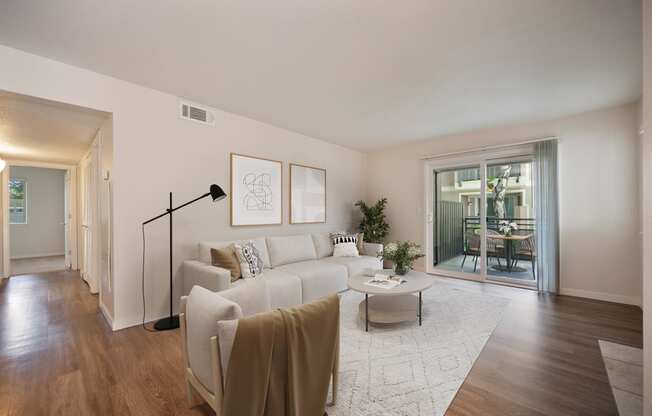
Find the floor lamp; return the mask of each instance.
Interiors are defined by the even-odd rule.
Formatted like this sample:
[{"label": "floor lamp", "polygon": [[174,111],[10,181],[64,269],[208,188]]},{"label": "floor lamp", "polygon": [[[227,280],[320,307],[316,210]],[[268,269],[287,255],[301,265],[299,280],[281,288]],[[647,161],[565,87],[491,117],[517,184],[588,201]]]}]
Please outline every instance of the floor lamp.
[{"label": "floor lamp", "polygon": [[200,196],[177,207],[172,207],[172,191],[169,195],[169,207],[166,212],[148,220],[142,223],[143,227],[147,224],[163,217],[169,216],[169,285],[170,292],[169,317],[161,319],[155,323],[154,328],[160,331],[174,329],[179,327],[179,317],[173,314],[173,230],[172,213],[204,198],[210,196],[214,202],[225,198],[226,194],[219,185],[211,184],[209,192]]}]

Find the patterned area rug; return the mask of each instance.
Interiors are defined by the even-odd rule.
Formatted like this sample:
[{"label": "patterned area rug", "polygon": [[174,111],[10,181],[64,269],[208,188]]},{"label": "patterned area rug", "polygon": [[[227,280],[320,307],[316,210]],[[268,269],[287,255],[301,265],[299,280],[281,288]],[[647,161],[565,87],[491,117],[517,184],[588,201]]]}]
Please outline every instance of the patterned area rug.
[{"label": "patterned area rug", "polygon": [[326,408],[329,416],[374,416],[387,415],[424,416],[443,415],[448,407],[486,342],[500,320],[509,300],[484,294],[477,294],[458,289],[437,281],[432,288],[423,293],[423,326],[419,327],[417,322],[382,326],[370,325],[369,332],[364,332],[364,323],[358,316],[358,304],[365,296],[357,292],[348,291],[343,294],[341,302],[341,338],[339,396],[336,406]]}]

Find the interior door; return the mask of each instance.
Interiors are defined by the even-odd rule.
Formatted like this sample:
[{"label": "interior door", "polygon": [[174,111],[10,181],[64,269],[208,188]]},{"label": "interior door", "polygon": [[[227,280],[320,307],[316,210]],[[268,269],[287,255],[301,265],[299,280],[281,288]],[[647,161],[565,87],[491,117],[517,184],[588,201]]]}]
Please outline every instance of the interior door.
[{"label": "interior door", "polygon": [[91,255],[90,244],[91,240],[90,231],[90,217],[89,208],[90,204],[89,185],[90,165],[88,157],[82,162],[81,171],[81,243],[82,251],[81,274],[82,277],[86,282],[90,273],[90,261]]},{"label": "interior door", "polygon": [[97,233],[97,196],[98,195],[97,182],[98,176],[97,171],[98,161],[96,148],[94,146],[82,165],[82,245],[83,249],[82,276],[89,285],[91,293],[98,293],[99,289],[98,264],[97,260],[98,246],[96,239]]},{"label": "interior door", "polygon": [[72,216],[71,214],[70,199],[70,183],[71,179],[69,170],[65,171],[64,184],[64,217],[62,223],[64,227],[65,251],[65,264],[67,269],[71,269],[72,267],[70,236],[70,224]]}]

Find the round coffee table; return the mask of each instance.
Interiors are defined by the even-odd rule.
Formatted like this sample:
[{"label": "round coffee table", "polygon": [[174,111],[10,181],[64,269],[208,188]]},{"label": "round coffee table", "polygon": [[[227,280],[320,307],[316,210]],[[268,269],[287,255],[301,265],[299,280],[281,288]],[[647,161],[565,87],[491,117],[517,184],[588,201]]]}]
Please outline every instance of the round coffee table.
[{"label": "round coffee table", "polygon": [[395,323],[409,321],[418,318],[420,326],[422,322],[422,292],[433,285],[434,279],[421,272],[412,271],[401,277],[407,281],[391,289],[386,289],[366,284],[373,277],[363,274],[352,276],[348,282],[348,288],[365,294],[365,298],[359,305],[359,313],[365,317],[365,331],[368,331],[369,322],[380,323]]}]

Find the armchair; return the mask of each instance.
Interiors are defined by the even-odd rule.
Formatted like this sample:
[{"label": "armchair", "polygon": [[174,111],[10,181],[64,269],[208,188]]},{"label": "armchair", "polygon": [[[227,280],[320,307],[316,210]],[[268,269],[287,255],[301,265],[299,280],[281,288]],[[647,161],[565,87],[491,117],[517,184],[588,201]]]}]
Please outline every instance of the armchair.
[{"label": "armchair", "polygon": [[[272,310],[267,287],[264,281],[252,281],[218,293],[213,292],[196,285],[189,295],[181,298],[180,320],[187,395],[190,406],[193,407],[205,402],[215,411],[216,415],[220,415],[224,401],[226,374],[228,370],[228,362],[237,327],[237,319]],[[331,376],[332,401],[333,405],[337,398],[339,361],[336,357]],[[336,344],[339,351],[339,335]]]}]

